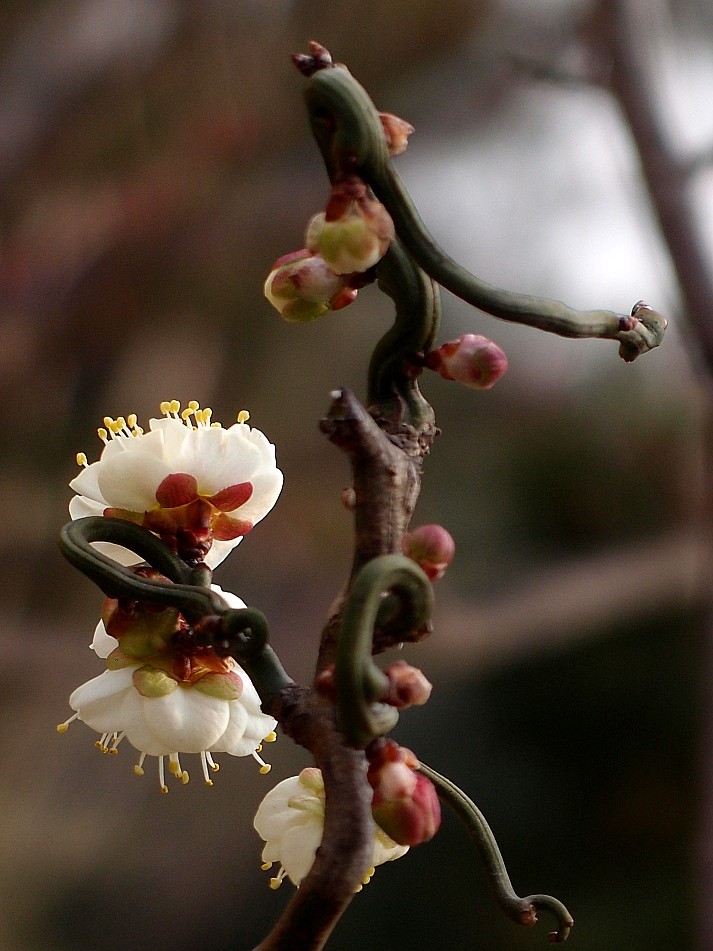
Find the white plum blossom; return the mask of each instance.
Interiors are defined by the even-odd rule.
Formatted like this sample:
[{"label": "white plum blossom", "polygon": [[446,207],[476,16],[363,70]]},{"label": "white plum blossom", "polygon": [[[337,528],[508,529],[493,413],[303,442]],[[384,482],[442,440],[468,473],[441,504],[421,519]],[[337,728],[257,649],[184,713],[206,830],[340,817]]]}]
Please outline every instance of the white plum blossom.
[{"label": "white plum blossom", "polygon": [[[211,410],[191,401],[181,413],[178,400],[161,403],[163,418],[151,419],[146,433],[137,424],[136,416],[104,419],[105,427],[97,430],[105,445],[99,460],[88,466],[84,453],[77,456],[84,469],[69,485],[77,493],[69,505],[71,518],[103,515],[131,520],[153,531],[175,552],[189,562],[204,561],[211,569],[220,563],[250,529],[271,510],[282,488],[283,477],[275,462],[275,449],[262,432],[245,424],[250,414],[241,411],[235,424],[227,428],[211,421]],[[141,559],[118,545],[97,546],[123,564],[134,564]]]},{"label": "white plum blossom", "polygon": [[[276,862],[281,863],[277,875],[270,879],[270,887],[278,888],[286,876],[298,887],[311,868],[321,842],[324,824],[324,786],[321,770],[309,766],[296,776],[283,780],[266,795],[258,808],[253,826],[266,843],[262,852],[263,869],[267,870]],[[399,846],[375,824],[374,843],[370,869],[365,870],[363,884],[367,883],[373,874],[376,866],[403,856],[408,850],[408,846]]]},{"label": "white plum blossom", "polygon": [[[136,658],[122,651],[121,641],[107,633],[104,621],[99,621],[91,646],[98,656],[107,659],[107,670],[78,688],[70,695],[69,704],[76,714],[56,728],[62,734],[74,720],[81,720],[101,735],[96,745],[103,753],[116,754],[124,738],[141,753],[134,772],[143,776],[143,764],[147,755],[157,757],[161,790],[167,792],[163,759],[168,756],[168,770],[185,784],[189,777],[179,761],[180,753],[199,754],[205,783],[213,785],[209,772],[219,769],[211,754],[224,752],[234,756],[252,755],[261,765],[261,773],[268,773],[270,768],[259,755],[262,741],[273,742],[277,721],[262,712],[259,697],[247,673],[231,658],[221,659],[212,654],[186,655],[184,646],[172,652],[170,640],[152,657],[146,655]],[[241,599],[213,584],[212,589],[225,599],[231,608],[245,608]],[[175,675],[177,663],[185,668],[183,679]]]}]

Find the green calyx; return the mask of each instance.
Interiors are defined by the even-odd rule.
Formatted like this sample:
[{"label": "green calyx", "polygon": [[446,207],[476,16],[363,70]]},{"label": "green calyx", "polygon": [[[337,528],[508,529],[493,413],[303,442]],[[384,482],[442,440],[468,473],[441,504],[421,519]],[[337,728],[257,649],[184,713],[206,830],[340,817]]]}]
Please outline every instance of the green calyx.
[{"label": "green calyx", "polygon": [[157,698],[167,696],[175,691],[179,686],[178,681],[168,675],[165,671],[147,664],[137,669],[133,675],[133,683],[137,691],[145,698]]}]

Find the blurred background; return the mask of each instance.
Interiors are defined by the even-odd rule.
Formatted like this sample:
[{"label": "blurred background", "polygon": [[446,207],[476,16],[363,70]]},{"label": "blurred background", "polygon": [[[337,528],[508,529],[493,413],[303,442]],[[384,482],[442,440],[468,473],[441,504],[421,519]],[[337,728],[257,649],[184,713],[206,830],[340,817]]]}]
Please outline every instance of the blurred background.
[{"label": "blurred background", "polygon": [[[309,762],[286,738],[271,748],[272,774],[226,756],[212,790],[197,781],[161,797],[153,769],[137,780],[130,749],[102,758],[82,723],[57,736],[71,690],[101,670],[89,645],[103,596],[63,561],[56,547],[80,450],[97,459],[102,418],[136,412],[144,425],[163,399],[198,400],[227,425],[243,407],[275,444],[287,483],[277,507],[216,573],[217,581],[269,616],[274,645],[295,680],[310,679],[321,624],[350,567],[351,525],[339,497],[349,478],[346,462],[317,431],[332,388],[345,384],[363,396],[368,354],[391,320],[388,302],[370,287],[353,306],[305,327],[285,324],[262,298],[262,283],[276,257],[302,246],[304,224],[325,202],[329,186],[301,104],[303,81],[288,58],[316,38],[351,68],[381,108],[404,116],[417,130],[397,166],[430,228],[447,250],[489,283],[627,314],[640,297],[671,318],[664,347],[625,366],[613,342],[565,340],[493,320],[445,294],[441,342],[465,332],[485,333],[507,350],[511,369],[491,392],[476,394],[429,374],[422,384],[443,430],[428,461],[415,524],[437,521],[457,539],[457,559],[438,587],[434,635],[407,655],[435,684],[430,705],[403,715],[395,736],[463,787],[484,811],[498,837],[518,893],[549,892],[566,901],[577,921],[571,951],[708,951],[711,947],[713,735],[709,450],[713,300],[713,9],[707,0],[391,0],[5,0],[0,7],[0,537],[5,581],[0,616],[0,946],[7,951],[248,950],[264,935],[289,897],[291,885],[270,892],[251,818],[265,791]],[[545,947],[551,921],[522,932],[494,907],[476,855],[449,815],[435,840],[380,870],[342,919],[329,946],[345,951],[462,948],[513,951]]]}]

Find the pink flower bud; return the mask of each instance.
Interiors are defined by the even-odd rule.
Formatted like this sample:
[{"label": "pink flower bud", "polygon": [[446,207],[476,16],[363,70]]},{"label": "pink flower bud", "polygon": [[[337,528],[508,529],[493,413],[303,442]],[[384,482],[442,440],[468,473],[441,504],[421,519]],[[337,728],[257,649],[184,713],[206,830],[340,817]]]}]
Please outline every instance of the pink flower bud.
[{"label": "pink flower bud", "polygon": [[386,140],[390,157],[398,156],[406,150],[408,143],[408,137],[415,131],[413,126],[408,123],[397,116],[390,113],[380,112],[379,116]]},{"label": "pink flower bud", "polygon": [[372,814],[377,825],[398,844],[411,846],[430,840],[439,828],[441,816],[440,803],[434,786],[424,775],[417,771],[418,761],[410,750],[400,747],[391,739],[374,742],[367,752],[369,763],[367,778],[374,791],[372,802]]},{"label": "pink flower bud", "polygon": [[416,705],[424,705],[430,697],[432,690],[432,685],[420,670],[410,665],[406,661],[398,660],[385,671],[389,684],[388,693],[382,698],[383,702],[400,709]]},{"label": "pink flower bud", "polygon": [[286,320],[296,322],[312,321],[328,311],[342,308],[356,299],[357,291],[349,287],[346,279],[333,271],[322,257],[303,249],[283,256],[276,261],[264,285],[265,296]]},{"label": "pink flower bud", "polygon": [[334,184],[325,212],[316,214],[308,223],[305,240],[308,249],[322,257],[336,274],[341,275],[365,272],[377,263],[386,252],[395,234],[393,222],[383,205],[368,195],[365,183],[355,176],[348,176]]},{"label": "pink flower bud", "polygon": [[409,534],[404,535],[402,546],[404,554],[419,565],[431,581],[435,581],[441,578],[452,561],[455,553],[455,543],[449,532],[441,526],[436,524],[430,524],[419,527]]},{"label": "pink flower bud", "polygon": [[472,334],[465,334],[460,337],[443,345],[425,356],[425,365],[434,370],[447,380],[454,380],[475,389],[489,389],[506,372],[508,364],[506,355],[501,348],[484,336]]}]

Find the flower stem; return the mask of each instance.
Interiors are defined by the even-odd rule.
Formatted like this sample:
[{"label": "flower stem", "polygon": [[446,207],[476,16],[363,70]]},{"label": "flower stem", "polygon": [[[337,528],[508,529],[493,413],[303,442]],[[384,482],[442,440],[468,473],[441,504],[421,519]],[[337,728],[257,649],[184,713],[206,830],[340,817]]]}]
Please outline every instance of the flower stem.
[{"label": "flower stem", "polygon": [[459,787],[427,765],[420,763],[419,768],[433,783],[442,799],[449,805],[464,824],[477,847],[484,864],[490,885],[497,903],[509,918],[517,923],[532,927],[537,921],[536,911],[543,908],[555,915],[559,923],[559,930],[548,935],[550,942],[560,943],[566,940],[574,923],[572,916],[559,900],[551,896],[540,894],[531,895],[521,898],[514,891],[499,847],[492,831],[483,814]]},{"label": "flower stem", "polygon": [[390,633],[405,641],[428,621],[432,609],[433,597],[430,583],[421,568],[405,556],[391,554],[375,558],[362,567],[355,579],[345,602],[338,636],[335,669],[336,703],[340,729],[347,743],[357,748],[365,748],[372,740],[389,732],[398,720],[398,712],[394,707],[378,702],[388,690],[388,679],[372,660],[373,637],[386,594],[391,593],[396,598],[395,613],[390,614],[388,621]]},{"label": "flower stem", "polygon": [[[268,643],[268,626],[264,615],[256,609],[233,609],[210,587],[204,572],[190,567],[168,550],[162,541],[143,527],[127,521],[96,516],[74,520],[62,528],[59,541],[61,550],[67,559],[99,586],[108,597],[121,598],[158,604],[176,608],[200,636],[222,656],[231,656],[244,665],[264,705],[285,687],[292,683],[277,656]],[[169,582],[143,578],[91,546],[96,542],[107,542],[125,547],[137,554],[168,578]]]},{"label": "flower stem", "polygon": [[556,300],[517,293],[490,285],[476,277],[447,254],[432,237],[391,162],[377,112],[366,92],[344,66],[325,64],[311,75],[305,93],[312,128],[332,180],[342,172],[356,174],[366,182],[391,215],[399,239],[410,256],[433,280],[468,303],[498,318],[530,326],[566,337],[584,338],[591,337],[617,339],[620,343],[620,355],[628,362],[660,344],[666,327],[666,319],[648,307],[642,316],[624,315],[605,310],[578,311]]}]

